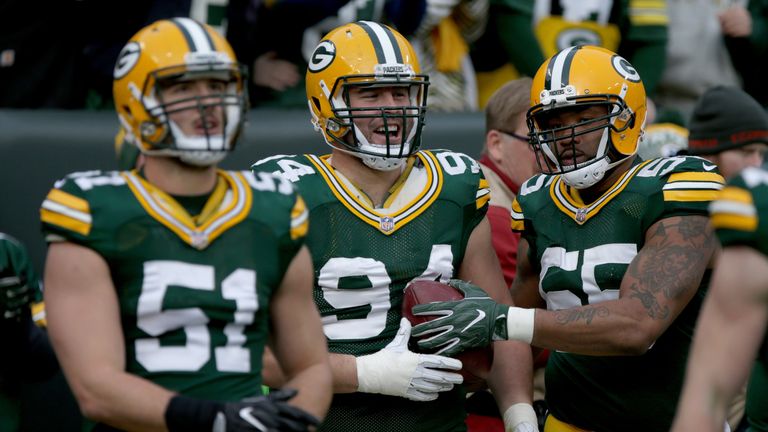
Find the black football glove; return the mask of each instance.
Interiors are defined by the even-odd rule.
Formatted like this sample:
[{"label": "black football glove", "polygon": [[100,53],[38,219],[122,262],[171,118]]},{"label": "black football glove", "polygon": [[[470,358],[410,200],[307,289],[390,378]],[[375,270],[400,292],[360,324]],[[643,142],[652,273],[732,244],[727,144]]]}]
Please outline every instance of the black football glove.
[{"label": "black football glove", "polygon": [[269,395],[246,399],[241,402],[229,403],[224,404],[223,409],[217,413],[213,426],[212,432],[303,432],[308,431],[310,426],[318,426],[320,422],[317,418],[301,409],[286,403],[298,393],[293,389],[282,389],[271,392]]}]

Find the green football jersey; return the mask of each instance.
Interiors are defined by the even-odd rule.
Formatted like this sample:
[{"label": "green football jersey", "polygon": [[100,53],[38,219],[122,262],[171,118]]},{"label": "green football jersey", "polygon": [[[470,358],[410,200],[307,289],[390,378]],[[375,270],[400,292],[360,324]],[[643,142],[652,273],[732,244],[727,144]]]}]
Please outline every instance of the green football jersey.
[{"label": "green football jersey", "polygon": [[[41,295],[39,278],[32,267],[25,247],[15,238],[4,233],[0,233],[0,278],[15,278],[14,284],[26,284],[35,291],[35,296],[39,301]],[[0,373],[0,431],[15,431],[19,429],[21,410],[20,389],[22,385],[17,376],[4,376]],[[5,370],[5,365],[9,363],[7,358],[0,361],[4,365],[2,373],[12,373],[17,371],[11,370]],[[3,352],[2,356],[19,356],[21,353]],[[3,343],[9,343],[5,339]]]},{"label": "green football jersey", "polygon": [[[750,247],[762,254],[768,256],[768,172],[757,168],[747,168],[729,182],[717,199],[710,205],[711,222],[723,247],[744,245]],[[768,431],[768,369],[768,335],[766,335],[749,379],[747,395],[746,413],[750,424],[750,431]]]},{"label": "green football jersey", "polygon": [[[629,264],[643,246],[646,233],[650,226],[663,218],[688,215],[707,215],[707,206],[722,186],[723,180],[715,166],[700,158],[675,157],[644,161],[640,160],[597,200],[589,205],[582,203],[575,190],[567,187],[560,176],[537,175],[524,183],[513,206],[512,225],[530,243],[529,256],[532,263],[540,263],[539,291],[549,310],[559,310],[618,299],[620,285]],[[697,294],[676,320],[645,354],[640,356],[589,356],[557,351],[551,353],[546,370],[546,397],[551,412],[560,420],[588,430],[601,431],[654,431],[669,430],[684,376],[687,354],[696,319],[709,278],[707,273]]]},{"label": "green football jersey", "polygon": [[287,267],[302,245],[307,228],[307,209],[288,181],[263,173],[218,171],[218,183],[199,216],[192,217],[174,199],[145,180],[136,172],[108,172],[92,171],[72,174],[57,182],[42,204],[41,217],[47,242],[68,241],[90,248],[107,262],[118,299],[126,354],[126,370],[182,394],[213,400],[232,401],[261,394],[262,351],[269,336],[269,301],[283,278]]},{"label": "green football jersey", "polygon": [[15,238],[7,234],[0,232],[0,277],[4,277],[16,275],[34,291],[34,301],[42,301],[42,296],[41,281],[31,264],[26,248]]},{"label": "green football jersey", "polygon": [[[399,327],[404,289],[409,282],[418,279],[447,281],[454,276],[462,261],[469,236],[486,213],[489,194],[486,182],[476,161],[463,154],[440,150],[419,152],[410,158],[406,170],[382,208],[374,208],[364,194],[332,167],[327,156],[278,156],[257,162],[253,167],[254,171],[265,170],[281,175],[294,183],[306,201],[313,228],[306,238],[315,266],[315,300],[321,314],[330,352],[360,356],[379,351],[392,341]],[[464,388],[456,387],[453,391],[444,393],[434,402],[415,402],[403,398],[363,393],[336,394],[322,431],[443,431],[464,430]]]}]

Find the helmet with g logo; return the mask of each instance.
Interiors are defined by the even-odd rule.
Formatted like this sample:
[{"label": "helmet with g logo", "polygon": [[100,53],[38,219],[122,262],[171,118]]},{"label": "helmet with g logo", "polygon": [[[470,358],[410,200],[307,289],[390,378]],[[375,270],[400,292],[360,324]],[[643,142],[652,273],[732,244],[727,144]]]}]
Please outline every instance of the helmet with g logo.
[{"label": "helmet with g logo", "polygon": [[[360,157],[369,167],[380,170],[389,170],[399,167],[407,157],[417,151],[420,143],[426,108],[428,77],[420,74],[419,64],[411,45],[401,34],[387,26],[369,21],[361,21],[340,26],[328,33],[316,47],[309,60],[306,82],[306,91],[313,124],[329,145]],[[349,92],[352,87],[401,86],[407,89],[409,102],[408,106],[350,107]],[[389,142],[388,134],[386,144],[377,144],[369,142],[355,124],[354,119],[383,118],[384,124],[400,124],[404,128],[400,142]]]},{"label": "helmet with g logo", "polygon": [[[212,28],[188,18],[176,18],[155,22],[136,33],[121,51],[114,69],[113,97],[120,122],[125,131],[125,139],[147,154],[176,156],[186,163],[203,166],[217,163],[233,148],[242,128],[247,107],[242,70],[228,42]],[[222,133],[210,133],[206,122],[202,122],[204,133],[199,135],[186,135],[170,117],[173,112],[190,109],[201,113],[214,107],[221,107],[224,114]],[[162,85],[205,78],[214,79],[224,83],[222,92],[171,102],[164,101],[160,89]]]},{"label": "helmet with g logo", "polygon": [[[531,107],[527,114],[531,143],[537,155],[537,159],[543,172],[551,174],[562,174],[566,183],[577,188],[587,188],[599,182],[608,170],[636,153],[644,129],[646,116],[646,95],[640,76],[628,61],[611,51],[597,46],[574,46],[562,50],[544,62],[534,78],[531,93]],[[568,142],[574,137],[603,129],[596,155],[592,158],[583,162],[568,164],[562,154],[575,154],[575,149],[568,148]],[[602,117],[585,120],[575,124],[551,127],[543,120],[560,109],[576,109],[589,106],[604,106],[606,114]]]}]

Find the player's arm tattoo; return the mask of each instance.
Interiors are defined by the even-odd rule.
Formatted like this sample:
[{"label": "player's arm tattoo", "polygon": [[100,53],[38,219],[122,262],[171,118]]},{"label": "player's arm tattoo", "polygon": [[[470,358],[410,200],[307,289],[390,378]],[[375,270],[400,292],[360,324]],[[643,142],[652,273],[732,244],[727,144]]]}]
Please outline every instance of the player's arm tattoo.
[{"label": "player's arm tattoo", "polygon": [[607,307],[598,305],[596,306],[585,306],[581,308],[575,308],[559,310],[555,314],[555,319],[558,324],[565,325],[578,321],[584,321],[587,325],[591,324],[595,317],[599,317],[604,318],[610,315],[610,311]]},{"label": "player's arm tattoo", "polygon": [[664,219],[652,226],[646,236],[646,244],[628,269],[625,278],[630,278],[630,297],[639,299],[649,316],[654,319],[664,320],[670,316],[670,308],[665,300],[675,300],[683,296],[689,296],[697,289],[715,248],[714,234],[707,228],[707,218],[703,216],[682,216]]}]

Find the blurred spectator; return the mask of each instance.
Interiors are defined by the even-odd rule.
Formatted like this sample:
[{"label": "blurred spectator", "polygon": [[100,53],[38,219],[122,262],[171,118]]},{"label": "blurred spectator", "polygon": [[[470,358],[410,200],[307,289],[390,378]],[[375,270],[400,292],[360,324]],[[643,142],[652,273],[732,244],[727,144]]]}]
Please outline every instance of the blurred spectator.
[{"label": "blurred spectator", "polygon": [[507,83],[494,93],[485,109],[486,134],[480,164],[491,191],[491,199],[487,216],[491,226],[493,245],[500,262],[507,286],[510,287],[515,274],[517,250],[520,235],[510,230],[512,203],[522,183],[539,171],[534,152],[528,143],[528,126],[526,122],[526,114],[530,104],[531,78],[525,77]]},{"label": "blurred spectator", "polygon": [[78,108],[83,106],[86,79],[81,79],[78,62],[82,40],[82,29],[86,28],[80,17],[82,2],[71,0],[59,1],[45,0],[39,1],[12,0],[0,2],[0,87],[0,107],[11,108]]},{"label": "blurred spectator", "polygon": [[414,36],[410,38],[421,64],[422,72],[430,77],[430,84],[427,102],[430,109],[437,111],[476,111],[478,98],[475,72],[469,53],[469,44],[477,40],[485,30],[489,0],[428,0],[425,16]]},{"label": "blurred spectator", "polygon": [[688,131],[683,125],[668,122],[663,123],[655,123],[647,126],[643,137],[638,148],[638,153],[642,159],[646,160],[661,157],[667,157],[674,156],[687,147]]},{"label": "blurred spectator", "polygon": [[[540,172],[534,151],[528,143],[528,127],[525,114],[530,106],[531,78],[524,77],[509,82],[501,87],[491,96],[485,109],[486,133],[480,163],[484,176],[488,182],[491,195],[487,214],[492,234],[492,244],[500,263],[507,288],[511,286],[516,270],[518,245],[521,234],[510,230],[512,205],[522,183],[529,178]],[[477,392],[468,399],[468,424],[470,432],[477,431],[488,432],[498,429],[503,431],[503,425],[496,409],[494,399],[483,392]],[[536,358],[534,380],[534,407],[540,417],[540,430],[543,430],[543,420],[546,414],[540,408],[544,403],[544,366],[547,356],[547,352],[543,352]]]},{"label": "blurred spectator", "polygon": [[720,172],[726,179],[730,179],[748,166],[758,167],[762,165],[765,153],[768,148],[768,114],[751,96],[738,88],[718,86],[710,89],[700,98],[694,109],[689,128],[690,132],[687,149],[679,153],[700,156],[709,160],[718,166]]},{"label": "blurred spectator", "polygon": [[[631,62],[641,75],[647,92],[652,95],[664,68],[668,19],[664,0],[604,0],[584,1],[562,0],[492,0],[488,30],[473,49],[473,57],[478,75],[481,109],[489,96],[502,83],[522,75],[532,76],[545,58],[569,46],[578,45],[598,45],[618,53]],[[531,20],[527,26],[525,20],[528,16]]]},{"label": "blurred spectator", "polygon": [[478,107],[484,109],[491,95],[506,83],[521,76],[533,77],[545,58],[533,31],[533,1],[527,0],[520,1],[510,0],[490,0],[490,5],[486,30],[480,38],[472,45],[470,54],[475,68],[478,87]]},{"label": "blurred spectator", "polygon": [[[690,135],[687,149],[682,150],[678,153],[702,157],[717,165],[721,174],[727,179],[735,178],[743,169],[750,167],[759,167],[763,164],[765,152],[768,148],[768,115],[756,100],[748,94],[738,88],[718,86],[707,90],[697,102],[690,123]],[[746,420],[744,415],[748,389],[744,385],[728,403],[726,417],[731,429],[735,431],[754,430],[763,430],[753,424],[754,429],[747,429]],[[751,415],[768,419],[763,413],[766,411],[762,407],[753,411]]]},{"label": "blurred spectator", "polygon": [[647,106],[646,127],[638,146],[638,154],[642,159],[647,160],[655,158],[675,156],[681,150],[687,148],[688,131],[684,126],[686,123],[682,117],[673,117],[658,113],[655,104],[652,99],[648,98],[646,102]]},{"label": "blurred spectator", "polygon": [[768,0],[747,0],[747,5],[739,3],[732,5],[718,14],[718,18],[727,48],[734,66],[741,77],[744,90],[757,100],[764,108],[768,108],[768,86],[766,86],[764,77],[767,71],[765,66],[768,59]]},{"label": "blurred spectator", "polygon": [[324,34],[341,24],[361,20],[381,21],[390,24],[406,36],[413,33],[421,20],[425,7],[425,0],[391,0],[362,2],[353,0],[230,0],[227,12],[227,36],[236,54],[249,69],[251,79],[249,85],[251,106],[267,106],[285,108],[306,108],[306,96],[304,86],[304,74],[307,64],[306,60]]},{"label": "blurred spectator", "polygon": [[40,280],[32,268],[25,247],[14,238],[4,233],[0,233],[0,341],[3,347],[3,353],[0,357],[0,431],[9,432],[20,430],[21,424],[21,391],[23,386],[35,381],[47,380],[58,371],[58,364],[45,332],[39,326],[46,325],[41,301],[42,297]]},{"label": "blurred spectator", "polygon": [[677,110],[687,122],[690,117],[694,106],[701,95],[708,89],[717,85],[739,86],[739,79],[724,44],[723,35],[718,17],[718,13],[733,2],[720,0],[667,0],[667,7],[669,14],[669,40],[666,57],[666,67],[660,81],[654,98],[659,107],[659,112]]},{"label": "blurred spectator", "polygon": [[135,0],[130,2],[130,7],[121,8],[119,14],[114,13],[113,3],[94,0],[84,0],[84,22],[88,23],[89,31],[82,47],[83,76],[87,86],[85,107],[93,109],[113,109],[112,95],[113,71],[119,53],[127,41],[141,28],[160,19],[176,17],[191,17],[199,21],[212,25],[221,31],[225,24],[224,19],[227,0]]}]

